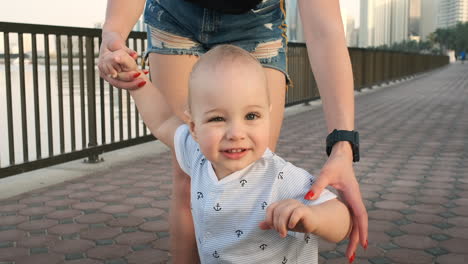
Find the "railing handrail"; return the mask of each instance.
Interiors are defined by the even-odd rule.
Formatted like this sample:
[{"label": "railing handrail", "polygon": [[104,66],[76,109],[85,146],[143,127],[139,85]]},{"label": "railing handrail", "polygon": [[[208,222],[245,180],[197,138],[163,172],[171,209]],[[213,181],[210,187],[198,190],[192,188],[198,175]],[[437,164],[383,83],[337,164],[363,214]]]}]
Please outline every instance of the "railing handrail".
[{"label": "railing handrail", "polygon": [[[19,23],[0,22],[0,33],[3,32],[5,56],[1,58],[5,63],[5,85],[1,89],[6,89],[6,111],[0,108],[0,113],[6,112],[8,117],[6,133],[9,137],[8,145],[9,165],[2,167],[2,153],[0,148],[0,178],[19,173],[85,157],[91,162],[100,162],[99,155],[106,151],[150,141],[154,139],[148,132],[146,126],[142,123],[127,90],[115,89],[109,85],[107,90],[103,79],[98,78],[95,64],[101,38],[101,29],[27,24]],[[356,90],[397,79],[420,72],[443,66],[449,62],[446,56],[356,48],[349,48],[355,81],[354,86]],[[295,87],[288,89],[286,96],[286,106],[308,102],[320,96],[311,70],[305,43],[290,43],[288,57],[289,74]],[[33,69],[31,73],[34,87],[34,106],[33,113],[27,112],[26,97],[24,37],[27,33],[31,35]],[[18,34],[19,83],[18,88],[12,89],[12,80],[10,42],[10,34]],[[37,42],[37,35],[44,35],[44,71],[45,85],[39,86]],[[146,45],[146,32],[130,32],[127,43],[140,54],[144,52]],[[34,116],[38,120],[41,88],[46,95],[47,105],[45,123],[35,119],[34,124],[28,124],[28,118]],[[57,87],[51,87],[51,59],[56,61]],[[12,99],[19,101],[21,106],[19,120],[14,120],[13,115]],[[36,144],[36,160],[32,159],[34,152],[28,145],[32,133]],[[64,118],[68,118],[63,105],[69,105],[70,128],[65,125]],[[41,128],[47,128],[47,139],[42,149]],[[23,162],[19,163],[15,158],[16,150],[23,151]],[[20,101],[10,95],[16,90],[22,91]],[[56,58],[50,56],[50,43],[55,44]],[[52,98],[57,100],[55,107],[58,117],[53,118]],[[65,138],[71,143],[71,151],[66,151]],[[13,142],[20,139],[27,144],[22,146]],[[75,126],[75,116],[80,118],[81,124]],[[67,88],[69,100],[64,100],[63,95]],[[29,127],[36,127],[33,133],[27,132]],[[75,58],[79,58],[78,65],[72,65]],[[59,143],[54,138],[54,131],[56,132]],[[61,64],[65,57],[69,62]],[[22,133],[15,131],[18,125]],[[41,155],[41,149],[48,154]],[[73,40],[78,38],[78,42],[74,44]],[[50,91],[56,88],[56,94]],[[55,37],[55,42],[48,39]],[[54,130],[56,123],[59,128]],[[79,89],[79,95],[74,95]],[[14,122],[19,123],[15,128]],[[61,46],[66,42],[66,47]]]},{"label": "railing handrail", "polygon": [[[102,28],[88,28],[76,27],[60,26],[37,24],[18,23],[8,22],[0,22],[0,32],[18,33],[41,34],[73,36],[82,35],[80,36],[85,36],[100,37],[102,32]],[[129,34],[129,38],[146,38],[146,32],[139,32],[133,31]]]}]

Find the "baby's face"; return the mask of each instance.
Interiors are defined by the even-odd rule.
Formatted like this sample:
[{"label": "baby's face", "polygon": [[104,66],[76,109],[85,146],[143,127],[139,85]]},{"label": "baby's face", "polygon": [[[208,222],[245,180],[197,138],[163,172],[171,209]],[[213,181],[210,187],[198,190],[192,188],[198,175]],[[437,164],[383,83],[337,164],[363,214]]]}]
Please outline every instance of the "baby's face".
[{"label": "baby's face", "polygon": [[270,118],[270,106],[267,95],[266,82],[262,68],[249,65],[242,66],[238,65],[231,68],[214,69],[202,72],[195,80],[196,89],[191,93],[191,128],[192,134],[200,146],[202,152],[211,163],[219,179],[244,168],[261,157],[268,146],[269,142]]}]

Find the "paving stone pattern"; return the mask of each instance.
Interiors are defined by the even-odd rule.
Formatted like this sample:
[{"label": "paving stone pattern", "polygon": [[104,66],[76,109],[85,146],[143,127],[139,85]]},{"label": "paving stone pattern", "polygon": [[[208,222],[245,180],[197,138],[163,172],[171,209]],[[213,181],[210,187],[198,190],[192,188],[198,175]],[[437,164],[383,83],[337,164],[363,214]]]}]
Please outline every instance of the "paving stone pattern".
[{"label": "paving stone pattern", "polygon": [[[369,215],[369,246],[367,250],[358,249],[355,263],[385,264],[390,263],[451,263],[468,263],[468,65],[457,64],[440,69],[371,93],[360,95],[356,101],[356,127],[361,133],[362,161],[355,165],[356,173]],[[166,153],[157,156],[122,164],[105,172],[95,174],[0,201],[0,264],[107,263],[111,264],[138,263],[165,263],[171,260],[168,254],[168,215],[171,186],[170,154]],[[317,174],[325,160],[324,151],[325,125],[322,110],[318,109],[291,116],[285,120],[277,152],[293,163]],[[344,255],[347,246],[345,241],[337,245],[325,242],[320,243],[319,263],[348,263]]]}]

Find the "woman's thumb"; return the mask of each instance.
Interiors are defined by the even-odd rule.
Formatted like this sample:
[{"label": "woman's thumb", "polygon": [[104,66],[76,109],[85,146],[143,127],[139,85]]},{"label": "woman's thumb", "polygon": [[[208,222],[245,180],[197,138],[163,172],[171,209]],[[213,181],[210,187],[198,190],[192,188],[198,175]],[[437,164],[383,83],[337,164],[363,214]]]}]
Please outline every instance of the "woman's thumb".
[{"label": "woman's thumb", "polygon": [[318,178],[313,184],[309,191],[304,197],[304,199],[309,200],[315,200],[319,197],[321,193],[325,188],[327,185],[328,187],[328,182],[327,178],[325,174],[320,174],[320,176]]}]

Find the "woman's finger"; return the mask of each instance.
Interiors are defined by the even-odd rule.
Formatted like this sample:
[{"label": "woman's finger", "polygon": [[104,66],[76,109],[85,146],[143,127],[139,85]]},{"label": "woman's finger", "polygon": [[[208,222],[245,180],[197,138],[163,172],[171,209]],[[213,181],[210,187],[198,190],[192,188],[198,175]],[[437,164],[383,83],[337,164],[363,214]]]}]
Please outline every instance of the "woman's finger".
[{"label": "woman's finger", "polygon": [[348,244],[347,250],[346,251],[346,255],[350,264],[354,260],[355,254],[357,247],[359,239],[359,235],[358,230],[353,227],[353,229],[351,232],[350,237],[350,241]]},{"label": "woman's finger", "polygon": [[138,56],[137,52],[132,49],[131,49],[127,47],[125,47],[125,50],[130,56],[131,57],[134,59],[137,59],[138,57]]},{"label": "woman's finger", "polygon": [[319,197],[320,197],[321,192],[329,185],[329,173],[321,172],[319,176],[315,182],[313,184],[309,191],[305,196],[304,199],[309,200],[315,200]]},{"label": "woman's finger", "polygon": [[343,195],[348,205],[351,209],[354,220],[353,227],[353,232],[355,229],[359,231],[358,236],[355,237],[356,241],[350,241],[353,242],[359,242],[363,248],[367,248],[368,242],[368,215],[365,206],[363,202],[357,181],[353,178],[354,182],[348,183],[349,188],[346,188],[342,190]]},{"label": "woman's finger", "polygon": [[117,88],[125,89],[128,90],[137,89],[142,86],[146,83],[145,81],[138,78],[132,81],[126,82],[128,81],[122,81],[117,79],[109,78],[109,80],[106,79],[111,85]]},{"label": "woman's finger", "polygon": [[132,71],[128,72],[119,72],[117,75],[117,79],[121,80],[122,81],[132,81],[141,76],[142,72],[136,71]]}]

